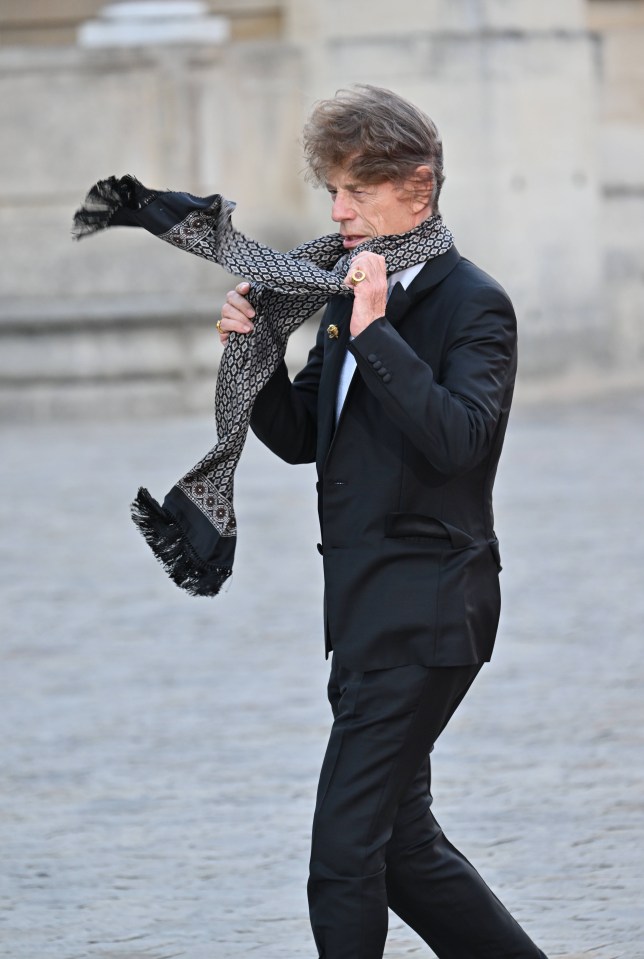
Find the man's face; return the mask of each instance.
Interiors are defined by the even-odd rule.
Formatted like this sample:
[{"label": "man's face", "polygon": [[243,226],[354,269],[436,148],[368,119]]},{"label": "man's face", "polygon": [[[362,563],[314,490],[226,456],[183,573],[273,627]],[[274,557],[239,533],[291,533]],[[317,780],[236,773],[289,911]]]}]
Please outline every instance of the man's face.
[{"label": "man's face", "polygon": [[332,220],[340,224],[339,231],[343,239],[344,249],[353,249],[366,240],[376,236],[404,233],[415,227],[431,213],[429,205],[415,193],[389,181],[377,184],[366,184],[354,183],[341,167],[331,173],[325,185],[332,199]]}]

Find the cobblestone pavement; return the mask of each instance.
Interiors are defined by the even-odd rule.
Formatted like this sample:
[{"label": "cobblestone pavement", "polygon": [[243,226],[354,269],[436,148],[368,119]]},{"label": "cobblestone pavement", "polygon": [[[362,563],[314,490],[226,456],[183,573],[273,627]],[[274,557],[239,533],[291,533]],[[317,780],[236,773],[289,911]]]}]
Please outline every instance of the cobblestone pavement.
[{"label": "cobblestone pavement", "polygon": [[[5,959],[313,959],[305,897],[308,836],[317,773],[328,727],[320,619],[320,570],[311,468],[287,468],[250,440],[239,473],[237,506],[241,532],[236,573],[226,594],[212,601],[187,598],[167,581],[128,518],[128,504],[140,483],[159,495],[211,444],[210,419],[0,428],[2,451],[2,721],[0,817],[0,955]],[[511,425],[497,486],[497,528],[502,542],[504,609],[497,650],[434,752],[435,809],[443,825],[552,959],[644,958],[644,769],[642,476],[644,397],[630,397],[554,409],[519,408]],[[429,956],[427,948],[393,916],[386,957]]]}]

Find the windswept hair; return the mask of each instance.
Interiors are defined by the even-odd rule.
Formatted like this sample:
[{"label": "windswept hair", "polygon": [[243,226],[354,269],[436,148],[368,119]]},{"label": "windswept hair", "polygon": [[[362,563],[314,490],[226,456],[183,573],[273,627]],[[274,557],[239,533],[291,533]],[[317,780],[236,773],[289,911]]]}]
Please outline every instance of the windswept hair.
[{"label": "windswept hair", "polygon": [[[431,202],[434,213],[438,213],[438,200],[444,179],[442,142],[437,127],[427,115],[408,101],[387,89],[360,83],[348,89],[340,89],[333,98],[316,102],[303,131],[304,154],[308,168],[308,178],[318,184],[324,185],[333,169],[342,168],[358,183],[373,184],[389,181],[398,184],[410,179],[418,179],[415,174],[418,167],[425,165],[432,171]],[[428,183],[418,183],[418,188],[427,187]]]}]

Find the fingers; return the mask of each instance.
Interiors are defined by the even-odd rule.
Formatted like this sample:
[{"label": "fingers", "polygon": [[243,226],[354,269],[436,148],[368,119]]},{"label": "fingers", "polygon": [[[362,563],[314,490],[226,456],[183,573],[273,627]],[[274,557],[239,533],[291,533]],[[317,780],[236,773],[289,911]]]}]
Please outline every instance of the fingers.
[{"label": "fingers", "polygon": [[235,288],[227,293],[226,298],[221,310],[221,316],[217,324],[220,341],[223,346],[227,343],[230,333],[248,334],[253,332],[254,326],[253,320],[256,312],[246,297],[251,285],[245,281],[239,283]]},{"label": "fingers", "polygon": [[383,256],[369,251],[366,251],[357,255],[351,262],[344,282],[355,289],[362,284],[367,285],[381,285],[387,281],[386,270],[386,262]]},{"label": "fingers", "polygon": [[371,252],[365,252],[357,255],[351,263],[345,281],[353,289],[354,297],[350,327],[352,335],[356,336],[376,319],[385,315],[387,299],[387,286],[386,263],[384,257]]}]

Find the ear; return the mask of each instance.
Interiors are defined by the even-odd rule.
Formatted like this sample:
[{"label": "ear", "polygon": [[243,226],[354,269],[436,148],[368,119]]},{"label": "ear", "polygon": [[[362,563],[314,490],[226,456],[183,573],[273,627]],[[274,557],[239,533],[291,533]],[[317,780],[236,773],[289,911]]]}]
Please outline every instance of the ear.
[{"label": "ear", "polygon": [[430,205],[432,196],[434,183],[431,168],[427,165],[420,165],[408,179],[405,184],[405,192],[409,195],[411,207],[414,213],[419,213]]}]

